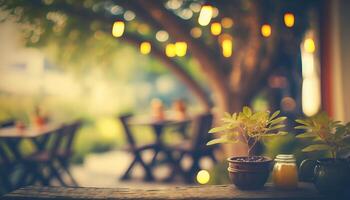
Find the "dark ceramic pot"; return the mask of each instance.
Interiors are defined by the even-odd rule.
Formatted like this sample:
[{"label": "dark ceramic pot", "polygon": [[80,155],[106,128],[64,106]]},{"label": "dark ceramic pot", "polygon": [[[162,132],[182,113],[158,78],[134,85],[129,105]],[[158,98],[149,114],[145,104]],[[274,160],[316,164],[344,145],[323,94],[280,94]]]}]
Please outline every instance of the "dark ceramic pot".
[{"label": "dark ceramic pot", "polygon": [[239,161],[247,157],[231,157],[227,159],[229,165],[228,170],[230,179],[233,184],[238,188],[244,190],[252,190],[262,188],[266,182],[269,176],[271,168],[272,159],[267,157],[262,161]]},{"label": "dark ceramic pot", "polygon": [[[344,192],[349,186],[350,182],[350,169],[349,164],[346,160],[340,159],[336,159],[336,160],[328,158],[329,159],[320,159],[316,161],[312,160],[307,160],[303,161],[300,167],[302,173],[306,174],[310,174],[310,170],[313,164],[313,176],[312,180],[315,186],[319,192],[323,194],[330,195],[330,194],[334,196],[336,194],[341,196]],[[304,166],[308,165],[308,167]]]}]

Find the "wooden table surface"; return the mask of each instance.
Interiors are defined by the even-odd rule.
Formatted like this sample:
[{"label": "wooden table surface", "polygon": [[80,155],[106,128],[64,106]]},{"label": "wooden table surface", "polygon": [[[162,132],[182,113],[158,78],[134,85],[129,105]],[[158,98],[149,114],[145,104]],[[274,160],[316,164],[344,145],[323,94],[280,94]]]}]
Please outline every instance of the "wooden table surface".
[{"label": "wooden table surface", "polygon": [[25,129],[20,129],[16,127],[15,126],[11,127],[0,128],[0,139],[3,138],[33,138],[41,136],[52,132],[60,128],[61,126],[62,125],[54,124],[46,124],[48,125],[44,125],[41,127],[36,127],[32,126],[24,128]]},{"label": "wooden table surface", "polygon": [[247,191],[238,190],[233,185],[193,186],[165,186],[161,188],[145,189],[113,188],[76,188],[54,187],[50,187],[30,186],[19,189],[8,194],[1,198],[5,200],[16,200],[23,199],[40,200],[44,199],[48,200],[53,199],[60,199],[83,200],[87,199],[91,200],[104,199],[114,200],[123,199],[143,199],[147,200],[164,199],[190,200],[219,199],[281,199],[294,199],[298,200],[309,199],[307,200],[313,199],[317,200],[328,199],[319,194],[311,184],[304,183],[300,183],[298,189],[290,191],[277,190],[272,186],[268,184],[263,190]]}]

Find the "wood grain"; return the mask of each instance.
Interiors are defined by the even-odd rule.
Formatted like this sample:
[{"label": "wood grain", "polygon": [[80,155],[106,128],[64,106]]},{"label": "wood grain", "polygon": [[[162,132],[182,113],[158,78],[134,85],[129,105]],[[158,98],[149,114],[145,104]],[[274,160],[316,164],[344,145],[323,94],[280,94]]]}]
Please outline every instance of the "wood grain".
[{"label": "wood grain", "polygon": [[147,189],[114,188],[77,188],[55,187],[50,187],[30,186],[19,189],[2,197],[5,200],[17,200],[24,199],[39,200],[63,199],[78,200],[87,199],[91,200],[104,199],[114,200],[125,199],[143,199],[147,200],[164,199],[195,200],[214,199],[218,200],[231,199],[289,199],[296,199],[300,200],[307,199],[316,199],[321,200],[326,198],[320,195],[311,184],[301,183],[298,189],[290,191],[277,190],[273,186],[267,185],[263,190],[247,191],[237,190],[234,186],[230,185],[198,186],[186,186],[172,187],[166,186],[161,188]]}]

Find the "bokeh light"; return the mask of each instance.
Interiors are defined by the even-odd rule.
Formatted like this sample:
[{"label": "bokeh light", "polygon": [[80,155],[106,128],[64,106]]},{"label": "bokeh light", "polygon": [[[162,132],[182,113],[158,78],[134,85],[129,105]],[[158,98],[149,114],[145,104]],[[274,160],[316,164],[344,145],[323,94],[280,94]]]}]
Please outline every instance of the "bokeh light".
[{"label": "bokeh light", "polygon": [[133,21],[131,20],[135,19],[136,16],[135,13],[129,10],[125,11],[124,15],[123,15],[125,20],[128,21]]},{"label": "bokeh light", "polygon": [[315,51],[315,43],[313,39],[311,38],[307,38],[306,40],[305,38],[304,44],[304,48],[306,52],[310,53],[314,53]]},{"label": "bokeh light", "polygon": [[211,33],[216,36],[220,34],[222,30],[221,24],[217,22],[215,22],[211,24]]},{"label": "bokeh light", "polygon": [[140,50],[141,54],[144,54],[145,55],[150,53],[151,51],[151,43],[149,42],[142,42],[140,45]]},{"label": "bokeh light", "polygon": [[125,25],[123,21],[117,20],[119,21],[114,22],[112,30],[112,35],[115,37],[121,37],[123,35],[125,27]]},{"label": "bokeh light", "polygon": [[221,21],[222,27],[227,29],[232,27],[234,23],[232,19],[228,17],[224,17]]},{"label": "bokeh light", "polygon": [[222,43],[222,53],[224,57],[230,57],[232,54],[232,39],[224,39]]},{"label": "bokeh light", "polygon": [[295,20],[294,14],[293,14],[289,12],[288,12],[284,14],[284,22],[286,26],[290,28],[294,26]]},{"label": "bokeh light", "polygon": [[160,42],[164,42],[168,40],[169,36],[169,35],[166,31],[162,30],[161,30],[157,32],[156,35],[156,39]]},{"label": "bokeh light", "polygon": [[201,10],[199,15],[198,22],[201,26],[207,26],[210,22],[213,15],[213,7],[210,5],[206,4],[202,6]]},{"label": "bokeh light", "polygon": [[170,43],[166,45],[165,52],[168,57],[175,57],[176,55],[176,51],[175,44]]},{"label": "bokeh light", "polygon": [[187,43],[185,42],[176,42],[175,44],[176,54],[178,57],[182,57],[186,55],[187,49]]},{"label": "bokeh light", "polygon": [[197,38],[201,37],[202,33],[202,31],[199,27],[195,27],[191,29],[190,33],[193,38]]},{"label": "bokeh light", "polygon": [[196,178],[198,183],[202,184],[206,184],[208,183],[210,179],[210,175],[208,171],[206,170],[200,170],[197,174]]},{"label": "bokeh light", "polygon": [[263,37],[269,37],[271,35],[272,29],[271,31],[271,26],[269,24],[265,24],[263,25],[262,25],[261,29],[261,33]]}]

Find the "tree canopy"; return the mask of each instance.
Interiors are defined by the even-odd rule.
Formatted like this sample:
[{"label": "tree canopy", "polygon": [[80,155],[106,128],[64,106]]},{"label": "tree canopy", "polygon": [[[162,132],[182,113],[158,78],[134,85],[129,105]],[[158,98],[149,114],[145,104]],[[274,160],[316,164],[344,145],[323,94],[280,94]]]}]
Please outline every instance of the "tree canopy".
[{"label": "tree canopy", "polygon": [[[95,62],[105,62],[106,66],[113,65],[113,55],[114,47],[124,41],[134,45],[137,49],[144,42],[151,46],[149,53],[164,64],[179,80],[185,84],[205,109],[210,109],[214,105],[221,111],[239,111],[242,105],[249,104],[257,93],[267,87],[270,75],[281,73],[292,84],[300,86],[300,44],[308,25],[310,16],[309,11],[315,7],[315,1],[257,0],[208,1],[184,0],[150,1],[144,0],[105,0],[101,1],[93,0],[78,1],[68,0],[2,0],[0,4],[2,10],[6,10],[11,18],[24,24],[23,33],[26,37],[28,45],[57,48],[58,57],[60,62],[76,60],[81,62],[80,55],[87,54],[94,58]],[[177,43],[185,44],[184,48],[189,50],[183,56],[173,56],[166,51],[169,46]],[[204,6],[211,7],[210,23],[204,27],[199,24],[198,19]],[[119,20],[125,25],[125,29],[120,37],[112,37],[113,23]],[[197,62],[200,68],[200,72],[191,68],[190,62]],[[91,47],[97,45],[99,50],[89,51]],[[287,13],[293,21],[286,22]],[[294,90],[292,96],[297,94],[300,90]],[[204,81],[199,81],[198,76],[204,77]],[[210,91],[205,90],[206,85]]]}]

